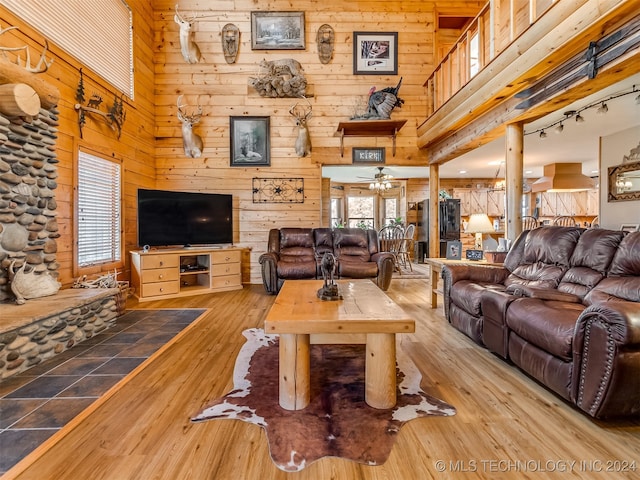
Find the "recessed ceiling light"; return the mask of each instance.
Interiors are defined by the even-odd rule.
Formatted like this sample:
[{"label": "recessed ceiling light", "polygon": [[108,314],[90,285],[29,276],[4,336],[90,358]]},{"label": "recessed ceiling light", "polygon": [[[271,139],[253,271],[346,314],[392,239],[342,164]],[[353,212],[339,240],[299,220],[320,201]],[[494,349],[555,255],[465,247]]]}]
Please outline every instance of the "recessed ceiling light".
[{"label": "recessed ceiling light", "polygon": [[465,174],[468,172],[465,170],[460,170],[459,173],[461,174]]},{"label": "recessed ceiling light", "polygon": [[502,160],[496,160],[488,162],[488,165],[499,165],[504,163],[504,161]]},{"label": "recessed ceiling light", "polygon": [[528,170],[523,173],[529,174],[532,174],[533,172],[532,170]]}]

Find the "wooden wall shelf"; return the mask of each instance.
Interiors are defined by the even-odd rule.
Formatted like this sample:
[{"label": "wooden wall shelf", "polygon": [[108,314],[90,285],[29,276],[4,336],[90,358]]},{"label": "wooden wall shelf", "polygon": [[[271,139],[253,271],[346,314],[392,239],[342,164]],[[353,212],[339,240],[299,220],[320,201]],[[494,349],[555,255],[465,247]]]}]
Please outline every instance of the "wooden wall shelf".
[{"label": "wooden wall shelf", "polygon": [[396,135],[408,120],[352,120],[345,122],[340,122],[334,136],[340,137],[340,150],[341,156],[344,156],[344,137],[391,137],[393,141],[392,151],[392,155],[395,156],[396,146]]}]

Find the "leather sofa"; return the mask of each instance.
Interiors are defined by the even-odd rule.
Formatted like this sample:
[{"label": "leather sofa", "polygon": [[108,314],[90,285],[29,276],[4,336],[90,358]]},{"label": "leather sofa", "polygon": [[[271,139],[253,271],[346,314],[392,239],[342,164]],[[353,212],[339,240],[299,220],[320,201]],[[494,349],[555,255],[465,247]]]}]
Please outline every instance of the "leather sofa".
[{"label": "leather sofa", "polygon": [[378,287],[385,291],[389,288],[394,268],[394,255],[388,252],[380,252],[377,233],[374,229],[346,228],[283,228],[279,229],[271,229],[269,233],[267,252],[261,255],[259,259],[264,287],[269,294],[277,294],[286,279],[323,279],[320,264],[323,254],[327,252],[333,253],[337,260],[337,274],[339,278],[370,278],[375,280]]},{"label": "leather sofa", "polygon": [[594,418],[640,416],[640,232],[629,233],[611,230],[551,226],[523,232],[514,243],[502,266],[476,265],[448,265],[443,268],[445,316],[453,326],[497,355],[512,363],[550,389]]}]

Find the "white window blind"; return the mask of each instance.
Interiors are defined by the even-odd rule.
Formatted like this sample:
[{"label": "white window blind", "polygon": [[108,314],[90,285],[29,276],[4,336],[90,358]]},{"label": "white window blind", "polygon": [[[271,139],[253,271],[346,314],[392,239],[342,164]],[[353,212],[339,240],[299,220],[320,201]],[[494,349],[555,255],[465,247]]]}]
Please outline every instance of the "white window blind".
[{"label": "white window blind", "polygon": [[[42,34],[50,42],[54,43],[101,76],[119,90],[133,99],[133,48],[132,17],[131,11],[124,0],[0,0],[0,3]],[[32,52],[31,59],[38,59],[36,52]]]},{"label": "white window blind", "polygon": [[121,189],[120,185],[121,169],[119,164],[81,151],[79,155],[78,170],[78,198],[77,211],[78,239],[77,258],[79,267],[105,263],[118,262],[121,258]]}]

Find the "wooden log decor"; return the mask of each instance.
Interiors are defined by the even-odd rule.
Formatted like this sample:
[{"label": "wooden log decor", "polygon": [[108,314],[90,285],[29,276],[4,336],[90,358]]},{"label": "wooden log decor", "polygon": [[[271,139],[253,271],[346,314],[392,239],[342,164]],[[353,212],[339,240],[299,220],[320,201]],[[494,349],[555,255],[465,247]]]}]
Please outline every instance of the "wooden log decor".
[{"label": "wooden log decor", "polygon": [[48,110],[57,105],[60,98],[60,92],[56,87],[48,83],[43,79],[6,59],[0,57],[0,84],[8,84],[25,83],[36,91],[40,99],[41,104],[44,109]]},{"label": "wooden log decor", "polygon": [[22,83],[16,84],[8,84],[0,85],[0,113],[10,117],[26,116],[31,117],[36,115],[40,112],[41,104],[40,99],[36,91],[31,86]]}]

